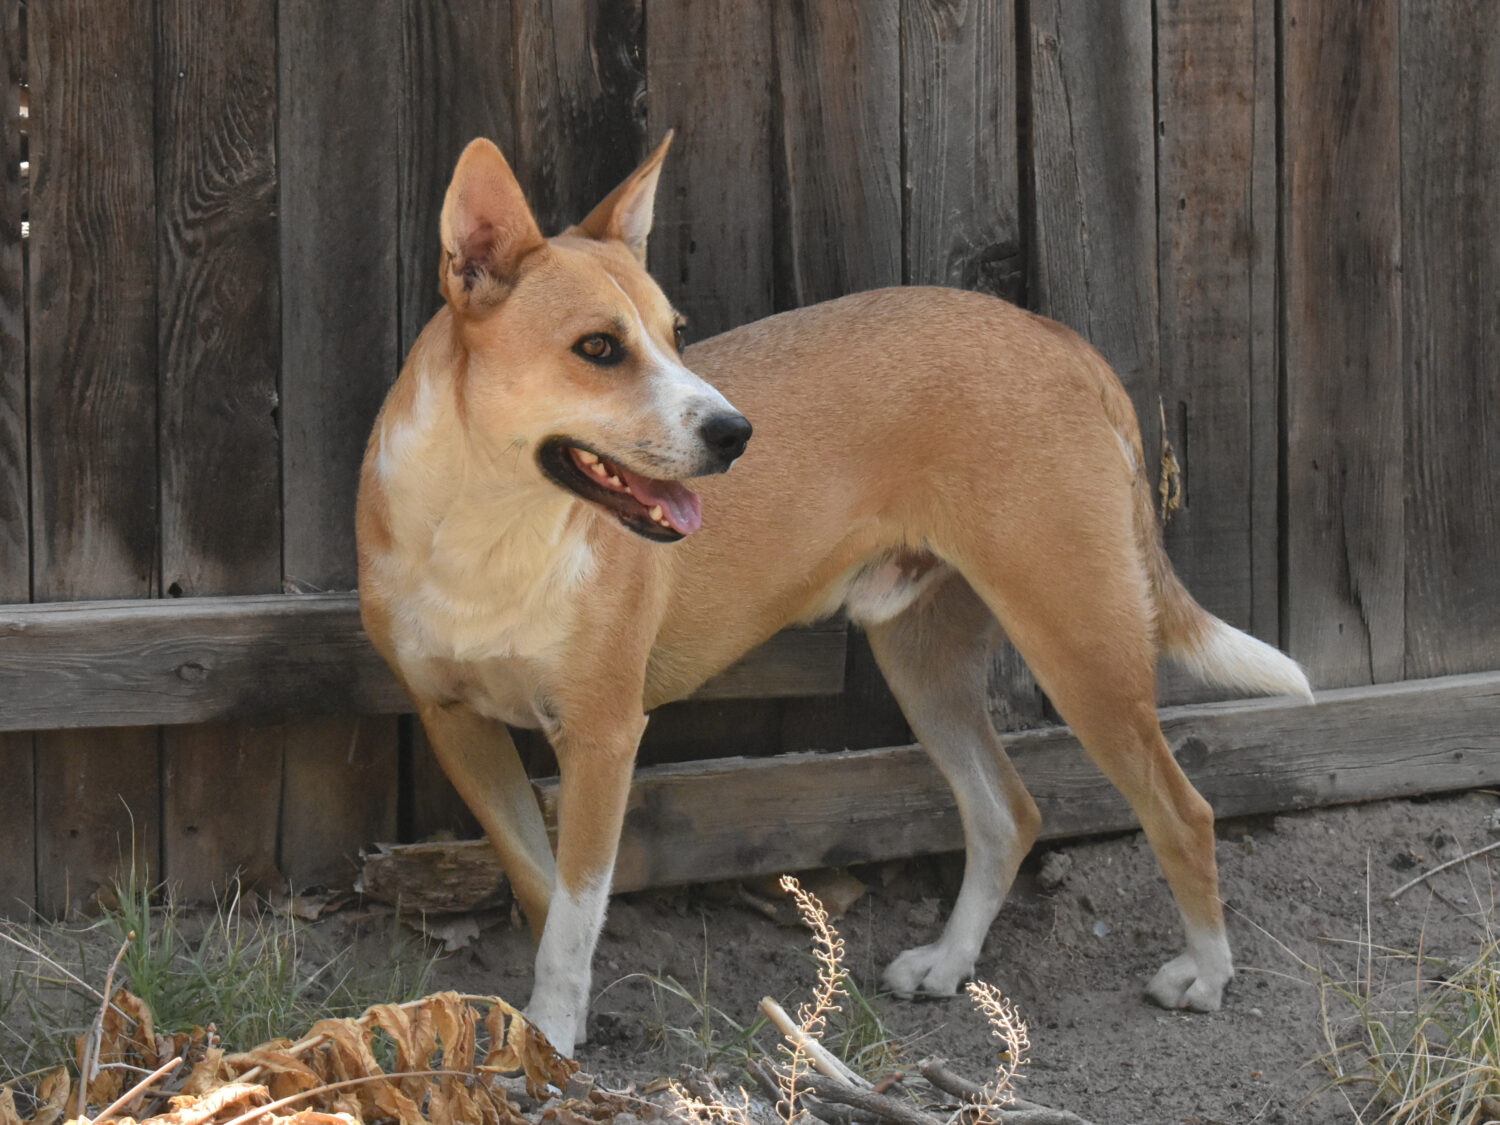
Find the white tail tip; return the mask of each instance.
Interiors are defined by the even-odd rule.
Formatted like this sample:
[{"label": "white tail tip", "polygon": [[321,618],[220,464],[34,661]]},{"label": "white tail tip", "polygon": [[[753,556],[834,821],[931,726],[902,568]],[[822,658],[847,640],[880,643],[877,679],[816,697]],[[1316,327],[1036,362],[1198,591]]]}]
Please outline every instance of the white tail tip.
[{"label": "white tail tip", "polygon": [[1175,646],[1167,650],[1167,655],[1199,679],[1250,693],[1295,696],[1313,701],[1313,693],[1305,672],[1296,662],[1275,648],[1214,617],[1202,636],[1191,645]]}]

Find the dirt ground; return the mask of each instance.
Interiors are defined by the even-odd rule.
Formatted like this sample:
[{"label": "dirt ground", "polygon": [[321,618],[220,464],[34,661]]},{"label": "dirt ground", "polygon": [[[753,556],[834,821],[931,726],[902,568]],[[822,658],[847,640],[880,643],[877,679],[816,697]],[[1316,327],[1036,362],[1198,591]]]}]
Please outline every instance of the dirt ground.
[{"label": "dirt ground", "polygon": [[[1384,896],[1409,878],[1500,837],[1500,793],[1477,792],[1221,823],[1217,854],[1238,970],[1222,1011],[1208,1015],[1161,1011],[1143,999],[1143,987],[1157,967],[1179,951],[1179,927],[1157,865],[1139,833],[1043,848],[1029,859],[990,936],[977,971],[1015,1002],[1031,1027],[1032,1050],[1018,1094],[1104,1123],[1325,1125],[1357,1119],[1318,1060],[1328,1049],[1318,971],[1342,982],[1360,978],[1367,934],[1379,946],[1468,962],[1480,954],[1493,906],[1492,854],[1440,873],[1391,904]],[[768,881],[750,887],[723,884],[622,896],[613,902],[596,960],[589,1043],[578,1052],[583,1068],[616,1089],[675,1074],[681,1062],[735,1068],[737,1027],[754,1024],[760,997],[770,994],[794,1011],[815,975],[807,932],[795,923],[783,896]],[[966,998],[909,1002],[879,995],[879,970],[903,949],[935,938],[962,876],[957,855],[857,868],[851,873],[867,887],[838,922],[854,983],[880,1018],[835,1022],[885,1044],[889,1061],[866,1064],[883,1074],[935,1054],[969,1077],[985,1079],[996,1062],[993,1041]],[[530,993],[532,952],[528,932],[510,912],[449,923],[473,940],[439,959],[421,990],[496,994],[522,1004]],[[403,944],[389,910],[351,904],[308,925],[301,951],[310,971],[332,950],[349,951],[379,978]],[[96,929],[82,935],[96,946],[84,975],[94,980],[118,943]],[[1411,961],[1378,962],[1375,988],[1411,982]],[[1340,1042],[1354,1038],[1348,1005],[1334,995],[1330,1010]],[[16,951],[0,945],[0,975],[8,976]],[[825,872],[806,874],[806,885],[831,891]],[[756,1037],[761,1050],[774,1050],[774,1036],[764,1029]],[[695,999],[672,995],[669,977]]]},{"label": "dirt ground", "polygon": [[[1485,859],[1459,866],[1387,904],[1384,894],[1435,863],[1491,842],[1497,795],[1472,795],[1388,802],[1221,824],[1218,856],[1239,972],[1222,1011],[1209,1015],[1161,1011],[1142,999],[1142,988],[1157,966],[1178,952],[1179,929],[1155,861],[1139,834],[1046,848],[1029,860],[987,943],[977,973],[1013,998],[1031,1025],[1033,1048],[1021,1095],[1105,1123],[1322,1123],[1354,1120],[1340,1093],[1321,1092],[1328,1076],[1316,1059],[1328,1049],[1313,965],[1345,981],[1359,975],[1359,944],[1370,926],[1378,945],[1470,959],[1478,953],[1491,903],[1491,875]],[[688,1042],[702,1015],[646,978],[673,978],[741,1025],[753,1022],[760,997],[768,993],[794,1005],[813,973],[805,932],[774,922],[723,886],[624,896],[613,903],[596,962],[594,1007],[581,1064],[610,1082],[647,1081],[703,1056]],[[962,872],[957,856],[856,869],[869,889],[839,922],[855,982],[868,995],[878,992],[878,970],[902,949],[935,937]],[[907,1064],[930,1053],[946,1057],[967,1075],[985,1076],[995,1057],[987,1031],[964,999],[912,1002],[877,996],[874,1004]],[[525,931],[502,919],[439,965],[435,985],[525,998],[530,986],[530,947]],[[337,915],[320,924],[336,928],[355,924]],[[733,1035],[727,1022],[715,1020],[721,1040]]]}]

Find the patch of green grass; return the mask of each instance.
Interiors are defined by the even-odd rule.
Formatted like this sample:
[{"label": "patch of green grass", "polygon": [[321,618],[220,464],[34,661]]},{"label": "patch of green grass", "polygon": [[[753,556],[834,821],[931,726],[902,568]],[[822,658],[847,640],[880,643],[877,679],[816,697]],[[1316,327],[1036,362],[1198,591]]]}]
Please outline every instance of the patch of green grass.
[{"label": "patch of green grass", "polygon": [[905,1054],[905,1042],[890,1030],[884,1019],[884,994],[865,994],[850,975],[843,978],[844,997],[837,1010],[829,1013],[828,1026],[823,1038],[827,1046],[852,1069],[872,1082],[901,1067]]},{"label": "patch of green grass", "polygon": [[437,957],[418,938],[404,933],[393,916],[386,946],[376,956],[361,958],[350,942],[335,948],[289,913],[269,910],[233,889],[210,910],[189,911],[169,893],[130,870],[116,882],[116,906],[84,928],[37,923],[0,929],[8,954],[0,963],[11,966],[0,981],[0,1079],[42,1072],[72,1062],[72,1040],[90,1024],[98,1010],[110,962],[125,944],[114,986],[127,988],[150,1007],[159,1032],[176,1032],[213,1024],[228,1050],[244,1050],[276,1037],[299,1037],[316,1019],[357,1015],[374,1002],[404,1002],[425,995]]},{"label": "patch of green grass", "polygon": [[640,975],[651,987],[654,1015],[648,1026],[647,1037],[649,1045],[666,1053],[676,1062],[685,1062],[706,1070],[723,1061],[741,1065],[764,1053],[755,1046],[755,1037],[768,1022],[760,1015],[747,1024],[738,1021],[711,1002],[706,957],[698,978],[691,989],[673,976]]}]

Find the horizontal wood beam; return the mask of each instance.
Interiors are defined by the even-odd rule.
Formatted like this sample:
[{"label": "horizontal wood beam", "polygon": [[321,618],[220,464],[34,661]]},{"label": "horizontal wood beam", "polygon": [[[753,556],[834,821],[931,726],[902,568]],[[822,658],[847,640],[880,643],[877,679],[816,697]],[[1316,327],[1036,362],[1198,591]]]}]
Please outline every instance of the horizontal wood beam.
[{"label": "horizontal wood beam", "polygon": [[[633,787],[614,884],[616,892],[866,862],[958,849],[963,842],[950,790],[918,746],[862,751],[795,754],[766,759],[725,759],[639,770]],[[1175,756],[1221,818],[1500,784],[1500,672],[1322,692],[1316,704],[1286,699],[1265,699],[1164,708],[1162,724]],[[1043,812],[1043,840],[1136,828],[1135,817],[1065,728],[1058,727],[1006,735],[1012,757]],[[368,890],[422,883],[399,870],[402,863],[465,873],[445,883],[493,892],[502,875],[485,841],[387,847],[367,861],[363,882]],[[537,783],[549,822],[555,820],[556,782]]]},{"label": "horizontal wood beam", "polygon": [[[357,595],[351,593],[0,605],[0,731],[173,724],[292,715],[396,713],[412,709],[408,698],[364,634],[358,615]],[[703,687],[695,698],[719,699],[832,695],[843,689],[847,626],[833,622],[782,632]]]}]

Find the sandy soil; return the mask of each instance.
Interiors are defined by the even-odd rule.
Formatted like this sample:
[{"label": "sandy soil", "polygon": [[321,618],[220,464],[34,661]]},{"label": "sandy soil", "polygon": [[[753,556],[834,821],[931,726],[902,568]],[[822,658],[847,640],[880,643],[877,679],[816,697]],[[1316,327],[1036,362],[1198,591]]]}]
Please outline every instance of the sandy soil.
[{"label": "sandy soil", "polygon": [[[1144,984],[1159,965],[1178,951],[1178,930],[1164,882],[1140,834],[1048,848],[1030,859],[986,946],[977,972],[1016,1001],[1032,1027],[1033,1051],[1021,1096],[1077,1112],[1097,1122],[1321,1123],[1354,1119],[1340,1094],[1322,1092],[1328,1076],[1316,1059],[1326,1049],[1315,965],[1344,980],[1357,975],[1357,949],[1369,923],[1378,944],[1460,957],[1476,955],[1491,902],[1490,872],[1483,859],[1442,874],[1392,904],[1383,895],[1429,865],[1491,841],[1488,820],[1500,805],[1493,794],[1382,803],[1221,824],[1218,856],[1239,972],[1221,1012],[1209,1015],[1161,1011],[1141,998]],[[579,1052],[584,1067],[612,1081],[647,1080],[703,1057],[677,1034],[696,1027],[701,1015],[645,977],[674,977],[735,1021],[752,1022],[759,997],[768,993],[795,1003],[813,974],[804,932],[775,922],[737,900],[738,890],[721,886],[623,896],[612,906],[597,960],[589,1045]],[[956,856],[855,870],[870,887],[839,923],[854,979],[868,995],[878,991],[878,970],[900,950],[934,937],[962,872]],[[881,996],[874,1003],[907,1062],[931,1053],[947,1057],[964,1073],[982,1077],[993,1063],[992,1041],[966,1000],[907,1002]],[[525,998],[531,981],[527,935],[503,920],[439,966],[437,985]],[[721,1037],[733,1035],[728,1023],[716,1022]]]}]

